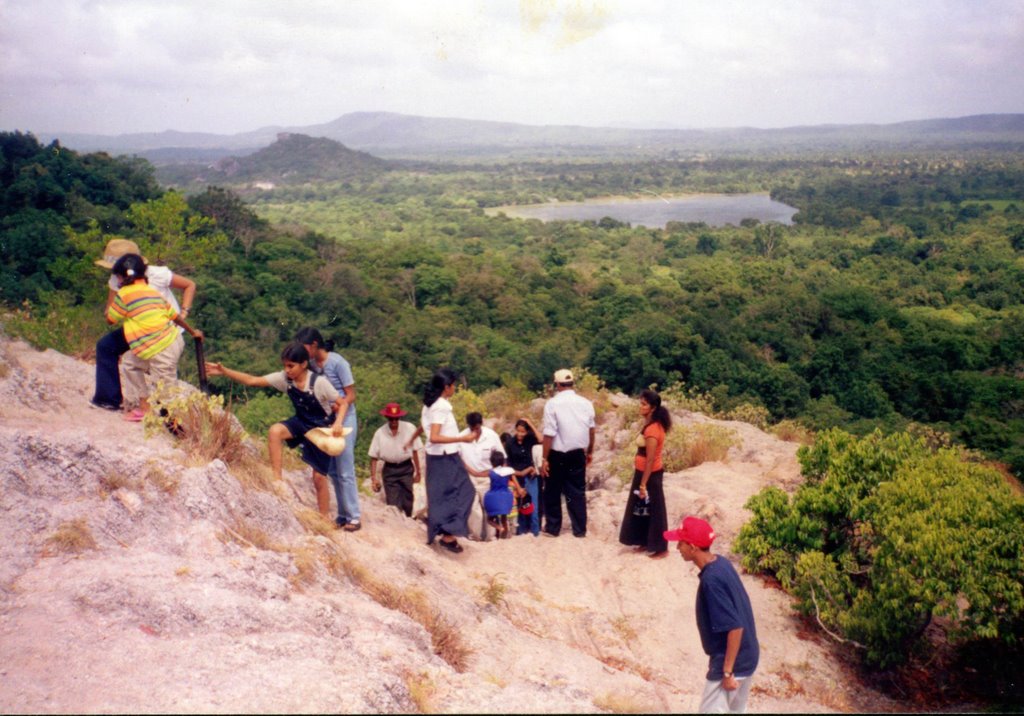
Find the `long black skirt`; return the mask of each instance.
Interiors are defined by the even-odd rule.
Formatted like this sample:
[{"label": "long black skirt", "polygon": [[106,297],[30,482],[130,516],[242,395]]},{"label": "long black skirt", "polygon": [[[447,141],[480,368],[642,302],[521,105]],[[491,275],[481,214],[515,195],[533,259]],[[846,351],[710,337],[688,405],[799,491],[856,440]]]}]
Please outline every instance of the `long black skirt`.
[{"label": "long black skirt", "polygon": [[668,546],[663,534],[667,527],[667,518],[663,484],[663,470],[651,472],[646,486],[649,499],[649,516],[636,516],[633,511],[640,499],[635,493],[642,479],[643,471],[635,470],[627,501],[619,538],[620,543],[631,546],[644,546],[649,552],[656,553],[667,550]]},{"label": "long black skirt", "polygon": [[476,496],[476,490],[469,478],[459,453],[437,456],[427,454],[426,459],[426,487],[428,503],[427,528],[428,544],[432,544],[437,535],[467,536],[468,532],[468,521]]}]

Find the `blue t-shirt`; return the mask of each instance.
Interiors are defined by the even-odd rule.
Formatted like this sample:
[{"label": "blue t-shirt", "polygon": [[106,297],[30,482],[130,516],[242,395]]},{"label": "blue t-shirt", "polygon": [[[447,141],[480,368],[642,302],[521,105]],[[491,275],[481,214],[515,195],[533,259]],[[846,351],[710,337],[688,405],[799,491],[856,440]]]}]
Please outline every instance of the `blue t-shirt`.
[{"label": "blue t-shirt", "polygon": [[743,628],[740,648],[733,667],[736,677],[750,676],[756,670],[759,659],[759,647],[751,604],[749,598],[735,569],[727,559],[720,555],[700,572],[696,604],[696,619],[704,652],[709,655],[709,668],[706,678],[710,681],[718,681],[722,679],[728,632],[737,628]]},{"label": "blue t-shirt", "polygon": [[[329,352],[326,360],[322,366],[320,371],[338,391],[340,395],[347,396],[345,386],[355,385],[350,363],[336,352]],[[343,421],[344,426],[353,426],[356,421],[356,413],[354,405],[350,405]]]}]

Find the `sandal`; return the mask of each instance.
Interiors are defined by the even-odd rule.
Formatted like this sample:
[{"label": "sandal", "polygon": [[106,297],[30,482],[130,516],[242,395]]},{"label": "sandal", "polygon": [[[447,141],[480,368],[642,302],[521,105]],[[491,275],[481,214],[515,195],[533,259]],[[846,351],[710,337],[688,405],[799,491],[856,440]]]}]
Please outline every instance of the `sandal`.
[{"label": "sandal", "polygon": [[463,547],[455,540],[449,541],[440,540],[440,546],[445,549],[453,553],[457,554],[463,552]]},{"label": "sandal", "polygon": [[139,409],[135,409],[130,412],[124,415],[123,419],[130,422],[140,422],[145,418],[145,413]]}]

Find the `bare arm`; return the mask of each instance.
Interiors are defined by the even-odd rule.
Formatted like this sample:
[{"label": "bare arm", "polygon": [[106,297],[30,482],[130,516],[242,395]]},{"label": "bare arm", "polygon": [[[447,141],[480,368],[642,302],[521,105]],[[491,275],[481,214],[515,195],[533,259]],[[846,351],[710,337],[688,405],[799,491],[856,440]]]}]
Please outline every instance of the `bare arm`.
[{"label": "bare arm", "polygon": [[649,436],[645,438],[645,448],[646,454],[645,465],[639,487],[640,497],[647,498],[647,484],[649,480],[652,466],[654,462],[654,455],[657,445],[657,439]]},{"label": "bare arm", "polygon": [[723,663],[723,672],[729,675],[723,677],[722,684],[722,688],[727,691],[731,691],[737,689],[739,685],[733,674],[734,664],[739,652],[743,631],[742,626],[729,631],[727,637],[726,651]]},{"label": "bare arm", "polygon": [[542,442],[542,463],[540,473],[542,477],[548,477],[549,473],[549,466],[548,457],[554,437],[545,435]]},{"label": "bare arm", "polygon": [[479,436],[479,430],[474,431],[470,431],[464,435],[452,436],[446,436],[441,434],[442,425],[438,423],[432,423],[430,433],[430,442],[437,444],[464,443],[474,442]]},{"label": "bare arm", "polygon": [[407,450],[411,448],[416,439],[422,436],[424,433],[422,425],[417,425],[414,433],[404,445],[403,448]]},{"label": "bare arm", "polygon": [[414,475],[413,482],[418,484],[421,480],[420,451],[414,449],[413,454]]},{"label": "bare arm", "polygon": [[271,387],[268,381],[263,376],[256,376],[228,368],[219,363],[207,362],[206,367],[208,376],[215,376],[220,375],[226,377],[231,380],[250,387]]},{"label": "bare arm", "polygon": [[192,280],[173,272],[170,284],[171,288],[176,288],[182,290],[181,311],[187,315],[190,313],[193,304],[196,291],[196,285]]}]

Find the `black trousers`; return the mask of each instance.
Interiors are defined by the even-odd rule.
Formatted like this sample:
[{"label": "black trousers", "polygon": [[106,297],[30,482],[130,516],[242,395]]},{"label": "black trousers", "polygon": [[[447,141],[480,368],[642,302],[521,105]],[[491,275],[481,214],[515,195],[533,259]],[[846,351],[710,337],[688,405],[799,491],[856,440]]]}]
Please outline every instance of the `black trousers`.
[{"label": "black trousers", "polygon": [[395,506],[402,510],[407,516],[411,517],[414,500],[413,485],[414,467],[411,459],[400,463],[392,463],[384,462],[382,469],[382,481],[385,493],[386,505]]},{"label": "black trousers", "polygon": [[566,452],[550,450],[548,455],[549,473],[544,485],[545,531],[556,536],[560,533],[562,525],[562,509],[561,504],[563,493],[573,534],[577,536],[585,536],[587,527],[586,480],[586,454],[583,448]]}]

